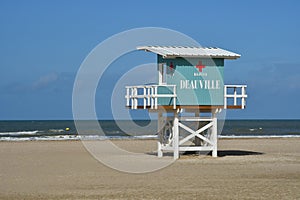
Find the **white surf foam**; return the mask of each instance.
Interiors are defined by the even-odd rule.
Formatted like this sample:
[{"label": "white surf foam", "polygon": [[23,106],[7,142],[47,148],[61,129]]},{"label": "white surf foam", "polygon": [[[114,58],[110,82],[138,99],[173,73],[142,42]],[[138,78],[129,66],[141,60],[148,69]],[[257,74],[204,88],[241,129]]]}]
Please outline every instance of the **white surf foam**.
[{"label": "white surf foam", "polygon": [[108,140],[112,139],[114,140],[133,139],[156,139],[157,137],[157,135],[153,135],[133,136],[108,136],[90,135],[54,135],[56,136],[52,136],[26,137],[0,137],[0,141],[50,141],[77,140]]},{"label": "white surf foam", "polygon": [[36,133],[40,132],[37,130],[34,131],[25,131],[11,132],[0,132],[0,136],[4,135],[13,136],[28,135],[36,135]]},{"label": "white surf foam", "polygon": [[[0,133],[0,136],[3,135],[7,135],[9,136],[0,137],[0,142],[1,141],[61,141],[66,140],[64,141],[73,140],[115,140],[132,139],[130,140],[139,139],[157,139],[158,135],[152,135],[130,136],[113,136],[91,135],[66,135],[44,136],[33,136],[39,131],[26,131],[27,136],[23,137],[9,137],[11,136],[15,136],[21,133],[23,136],[25,132],[16,132]],[[246,136],[226,135],[219,135],[218,138],[238,139],[257,138],[300,138],[300,135],[250,135]]]}]

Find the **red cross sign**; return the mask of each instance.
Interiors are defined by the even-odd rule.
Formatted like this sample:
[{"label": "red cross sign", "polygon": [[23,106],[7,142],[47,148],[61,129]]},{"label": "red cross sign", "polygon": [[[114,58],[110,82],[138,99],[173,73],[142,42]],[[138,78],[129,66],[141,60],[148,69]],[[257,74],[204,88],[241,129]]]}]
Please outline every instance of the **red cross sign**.
[{"label": "red cross sign", "polygon": [[203,71],[201,70],[207,66],[203,65],[201,61],[200,60],[196,66],[196,67],[200,73],[201,72]]}]

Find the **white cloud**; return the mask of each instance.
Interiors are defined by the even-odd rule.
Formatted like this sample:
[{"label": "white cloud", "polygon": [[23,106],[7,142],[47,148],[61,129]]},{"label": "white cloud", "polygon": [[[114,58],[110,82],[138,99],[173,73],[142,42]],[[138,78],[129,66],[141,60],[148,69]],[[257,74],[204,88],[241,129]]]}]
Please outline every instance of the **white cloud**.
[{"label": "white cloud", "polygon": [[33,82],[32,86],[31,87],[33,90],[40,89],[44,88],[52,84],[58,80],[59,79],[59,75],[57,73],[53,72],[51,73],[50,73],[46,75],[40,77],[37,81]]}]

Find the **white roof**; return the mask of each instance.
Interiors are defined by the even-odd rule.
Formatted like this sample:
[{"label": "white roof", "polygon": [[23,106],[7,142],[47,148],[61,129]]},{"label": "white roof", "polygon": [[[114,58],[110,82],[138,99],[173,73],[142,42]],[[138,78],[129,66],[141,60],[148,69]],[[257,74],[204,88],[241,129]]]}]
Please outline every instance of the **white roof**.
[{"label": "white roof", "polygon": [[214,47],[197,47],[177,46],[140,46],[136,48],[139,50],[143,50],[152,52],[162,56],[165,58],[184,57],[201,57],[214,58],[235,59],[239,58],[241,55],[220,48]]}]

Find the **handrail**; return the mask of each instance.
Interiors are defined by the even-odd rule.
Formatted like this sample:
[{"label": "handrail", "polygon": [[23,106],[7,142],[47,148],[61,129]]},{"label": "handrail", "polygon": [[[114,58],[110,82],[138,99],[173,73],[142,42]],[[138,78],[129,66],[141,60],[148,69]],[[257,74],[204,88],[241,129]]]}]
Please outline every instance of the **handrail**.
[{"label": "handrail", "polygon": [[[157,109],[158,107],[158,98],[173,98],[173,108],[176,109],[176,96],[177,98],[176,91],[176,85],[139,85],[137,86],[126,86],[126,97],[125,95],[126,101],[126,105],[128,108],[131,104],[131,109],[137,109],[138,107],[138,99],[143,99],[143,108],[146,109],[148,105],[151,109]],[[165,87],[169,88],[172,87],[173,89],[172,94],[158,94],[158,87]],[[138,89],[142,89],[142,93],[140,95]]]},{"label": "handrail", "polygon": [[[140,105],[145,109],[150,107],[150,109],[158,109],[158,98],[172,98],[173,102],[173,109],[176,109],[176,99],[177,101],[176,85],[138,85],[136,86],[125,86],[126,90],[126,106],[132,109],[138,109],[139,103],[138,99],[143,99],[143,103]],[[246,105],[246,100],[247,96],[246,91],[247,85],[224,85],[224,109],[231,108],[239,108],[244,109]],[[160,87],[172,88],[172,94],[158,94],[158,88]],[[233,105],[228,105],[227,100],[233,97]],[[229,93],[228,88],[233,88],[233,93]],[[238,99],[241,99],[240,103],[238,103]],[[237,92],[240,91],[240,93]]]},{"label": "handrail", "polygon": [[[227,104],[227,99],[229,98],[233,98],[233,106],[238,106],[237,101],[237,99],[241,98],[241,109],[244,109],[246,105],[246,100],[247,96],[246,91],[247,85],[224,85],[224,109],[226,109],[228,105]],[[228,88],[233,88],[233,94],[228,94]],[[237,92],[237,88],[240,88],[241,92],[241,94],[238,94]]]}]

